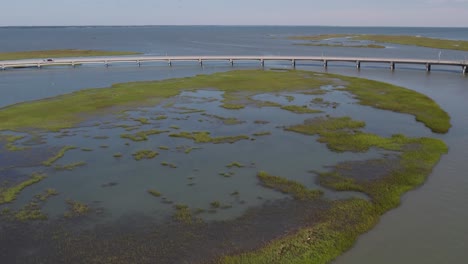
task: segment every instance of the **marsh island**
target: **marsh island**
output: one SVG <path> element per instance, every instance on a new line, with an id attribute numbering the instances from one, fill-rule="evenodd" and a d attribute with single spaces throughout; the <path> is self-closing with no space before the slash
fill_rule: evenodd
<path id="1" fill-rule="evenodd" d="M 0 253 L 6 259 L 29 263 L 39 260 L 73 263 L 154 263 L 155 258 L 160 263 L 300 263 L 328 263 L 353 245 L 358 236 L 371 229 L 385 212 L 400 205 L 400 195 L 423 184 L 442 155 L 448 151 L 447 146 L 436 136 L 447 132 L 451 127 L 449 115 L 428 97 L 408 89 L 380 82 L 331 74 L 294 70 L 241 70 L 167 80 L 115 84 L 107 88 L 87 89 L 42 100 L 21 103 L 0 109 Z"/>

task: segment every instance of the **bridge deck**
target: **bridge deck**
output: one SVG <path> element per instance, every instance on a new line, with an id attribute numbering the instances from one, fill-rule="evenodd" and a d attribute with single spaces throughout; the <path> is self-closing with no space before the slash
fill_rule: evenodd
<path id="1" fill-rule="evenodd" d="M 295 66 L 296 62 L 307 61 L 323 62 L 326 67 L 329 62 L 349 62 L 356 63 L 358 68 L 364 63 L 388 63 L 393 70 L 396 64 L 418 64 L 426 66 L 426 70 L 430 71 L 431 65 L 438 65 L 462 67 L 463 73 L 467 73 L 468 61 L 444 60 L 411 59 L 401 58 L 380 58 L 358 57 L 334 57 L 312 56 L 116 56 L 114 57 L 57 58 L 50 61 L 42 59 L 10 60 L 0 61 L 0 65 L 1 69 L 24 67 L 35 67 L 63 65 L 92 64 L 101 64 L 108 65 L 112 63 L 138 63 L 139 65 L 144 62 L 166 62 L 170 64 L 177 61 L 195 61 L 201 63 L 208 61 L 227 61 L 231 63 L 235 61 L 260 61 L 263 66 L 265 61 L 289 61 Z"/>

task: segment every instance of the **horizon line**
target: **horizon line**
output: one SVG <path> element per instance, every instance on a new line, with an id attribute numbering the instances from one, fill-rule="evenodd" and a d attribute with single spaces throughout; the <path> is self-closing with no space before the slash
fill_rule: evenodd
<path id="1" fill-rule="evenodd" d="M 140 24 L 129 25 L 119 24 L 110 25 L 102 24 L 91 24 L 87 25 L 0 25 L 0 28 L 28 27 L 182 27 L 186 26 L 201 27 L 205 26 L 206 27 L 328 27 L 357 28 L 468 28 L 468 26 L 407 26 L 393 26 L 389 25 L 383 26 L 376 26 L 334 25 L 300 25 L 302 24 L 294 25 L 287 25 L 281 24 L 277 25 L 271 24 L 255 24 L 247 25 L 225 24 Z"/>

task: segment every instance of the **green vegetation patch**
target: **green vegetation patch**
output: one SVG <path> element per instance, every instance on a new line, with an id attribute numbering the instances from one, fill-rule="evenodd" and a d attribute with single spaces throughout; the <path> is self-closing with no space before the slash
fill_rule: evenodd
<path id="1" fill-rule="evenodd" d="M 129 139 L 136 142 L 141 141 L 147 141 L 149 135 L 153 135 L 165 133 L 170 132 L 169 130 L 163 130 L 151 129 L 153 130 L 140 131 L 133 134 L 123 134 L 119 137 Z"/>
<path id="2" fill-rule="evenodd" d="M 190 209 L 187 205 L 181 204 L 177 204 L 173 206 L 175 207 L 176 211 L 173 216 L 173 219 L 179 223 L 188 224 L 200 223 L 201 219 L 194 217 Z"/>
<path id="3" fill-rule="evenodd" d="M 459 50 L 464 51 L 468 51 L 468 41 L 456 40 L 441 39 L 424 37 L 417 36 L 399 35 L 367 35 L 345 34 L 321 34 L 323 35 L 303 36 L 297 36 L 291 37 L 288 39 L 297 40 L 318 41 L 336 38 L 349 38 L 353 40 L 364 40 L 377 42 L 382 43 L 389 43 L 403 45 L 408 45 L 431 48 L 440 49 Z M 369 45 L 375 45 L 374 43 Z"/>
<path id="4" fill-rule="evenodd" d="M 408 138 L 401 135 L 397 137 L 392 137 L 400 147 L 398 151 L 402 154 L 397 161 L 398 166 L 388 166 L 388 164 L 381 167 L 386 167 L 386 173 L 382 174 L 380 179 L 368 179 L 354 176 L 353 174 L 359 174 L 359 166 L 352 166 L 344 169 L 340 164 L 336 166 L 329 172 L 319 173 L 319 180 L 322 185 L 340 191 L 359 191 L 367 194 L 371 197 L 376 209 L 381 214 L 390 209 L 396 207 L 400 204 L 400 196 L 404 193 L 423 183 L 427 176 L 443 154 L 447 153 L 448 149 L 444 142 L 438 139 L 426 138 Z"/>
<path id="5" fill-rule="evenodd" d="M 352 45 L 336 44 L 318 43 L 296 43 L 293 45 L 305 46 L 309 46 L 328 47 L 335 47 L 354 48 L 368 48 L 381 49 L 386 48 L 385 46 L 381 45 L 374 44 L 356 45 Z"/>
<path id="6" fill-rule="evenodd" d="M 270 188 L 283 193 L 292 195 L 295 199 L 302 200 L 311 200 L 319 198 L 323 193 L 319 190 L 310 190 L 301 184 L 281 177 L 271 175 L 264 171 L 260 171 L 257 175 L 257 177 L 261 182 L 264 187 Z"/>
<path id="7" fill-rule="evenodd" d="M 367 80 L 351 77 L 344 77 L 340 79 L 350 82 L 345 88 L 338 89 L 343 90 L 353 93 L 360 104 L 370 106 L 375 108 L 414 115 L 416 120 L 423 123 L 435 133 L 447 133 L 451 126 L 449 115 L 442 109 L 431 99 L 424 95 L 408 89 L 385 83 Z"/>
<path id="8" fill-rule="evenodd" d="M 468 41 L 456 40 L 440 39 L 424 37 L 415 36 L 399 35 L 359 35 L 353 37 L 353 39 L 362 40 L 368 40 L 383 43 L 390 43 L 402 45 L 409 45 L 423 47 L 439 49 L 459 50 L 464 51 L 468 51 Z"/>
<path id="9" fill-rule="evenodd" d="M 226 167 L 231 168 L 235 167 L 239 168 L 243 168 L 245 166 L 239 162 L 233 162 L 227 165 L 226 166 Z"/>
<path id="10" fill-rule="evenodd" d="M 55 162 L 64 156 L 67 151 L 72 150 L 77 148 L 74 146 L 66 146 L 61 149 L 60 149 L 56 155 L 43 162 L 42 164 L 46 166 L 50 166 Z"/>
<path id="11" fill-rule="evenodd" d="M 152 159 L 156 157 L 160 153 L 150 150 L 140 150 L 136 152 L 131 155 L 135 158 L 134 159 L 138 161 L 144 159 Z"/>
<path id="12" fill-rule="evenodd" d="M 351 87 L 343 89 L 356 95 L 362 104 L 384 109 L 415 115 L 417 119 L 436 131 L 446 131 L 450 125 L 448 115 L 442 110 L 428 97 L 406 89 L 378 82 L 329 74 L 316 75 L 312 72 L 302 71 L 273 71 L 247 70 L 245 71 L 235 71 L 159 81 L 116 84 L 107 89 L 87 89 L 47 99 L 17 104 L 0 109 L 0 130 L 8 130 L 19 131 L 31 129 L 37 129 L 54 131 L 75 126 L 90 116 L 98 114 L 118 113 L 136 106 L 154 105 L 164 99 L 178 95 L 182 91 L 213 87 L 224 92 L 224 104 L 241 105 L 239 100 L 244 101 L 243 106 L 250 101 L 245 99 L 257 94 L 287 92 L 314 93 L 321 90 L 320 86 L 334 84 L 338 78 L 350 82 Z M 427 117 L 429 113 L 434 114 L 432 119 Z M 21 115 L 23 118 L 14 118 Z M 437 124 L 441 125 L 440 129 Z"/>
<path id="13" fill-rule="evenodd" d="M 161 195 L 162 194 L 158 191 L 153 189 L 151 189 L 147 191 L 149 194 L 155 197 L 160 197 Z"/>
<path id="14" fill-rule="evenodd" d="M 87 163 L 83 161 L 78 161 L 80 162 L 76 162 L 65 165 L 55 165 L 54 167 L 55 169 L 60 171 L 61 170 L 66 170 L 70 171 L 78 167 L 85 166 Z"/>
<path id="15" fill-rule="evenodd" d="M 322 143 L 326 143 L 328 148 L 333 151 L 340 152 L 350 151 L 355 152 L 367 152 L 371 147 L 375 147 L 387 150 L 394 151 L 401 150 L 405 142 L 405 138 L 403 135 L 397 134 L 389 138 L 381 137 L 377 135 L 360 131 L 359 129 L 364 127 L 365 123 L 361 121 L 355 121 L 348 117 L 333 118 L 331 117 L 320 117 L 306 120 L 303 124 L 285 128 L 285 130 L 310 135 L 319 135 L 318 141 Z"/>
<path id="16" fill-rule="evenodd" d="M 142 54 L 135 52 L 113 51 L 90 50 L 68 49 L 61 50 L 40 50 L 34 51 L 12 52 L 6 52 L 0 53 L 0 60 L 10 60 L 29 59 L 52 58 L 75 57 L 103 56 L 131 55 Z"/>
<path id="17" fill-rule="evenodd" d="M 282 106 L 281 109 L 289 111 L 294 113 L 301 114 L 316 113 L 320 113 L 323 111 L 319 110 L 316 110 L 308 108 L 306 105 L 301 106 L 295 105 L 288 105 L 286 106 Z"/>
<path id="18" fill-rule="evenodd" d="M 72 218 L 79 217 L 87 215 L 90 211 L 90 210 L 89 206 L 83 203 L 76 201 L 71 200 L 67 200 L 68 209 L 70 209 L 68 211 L 64 213 L 64 217 L 68 218 Z"/>
<path id="19" fill-rule="evenodd" d="M 25 188 L 41 181 L 46 178 L 46 174 L 34 173 L 29 179 L 22 182 L 12 187 L 7 188 L 3 187 L 0 187 L 0 205 L 5 203 L 9 203 L 16 199 L 17 195 Z"/>
<path id="20" fill-rule="evenodd" d="M 232 117 L 224 117 L 212 114 L 207 114 L 205 113 L 201 115 L 213 118 L 218 119 L 222 121 L 224 125 L 235 125 L 240 124 L 245 122 L 236 118 Z"/>
<path id="21" fill-rule="evenodd" d="M 177 168 L 177 165 L 173 164 L 175 163 L 165 162 L 165 161 L 160 163 L 162 164 L 160 165 L 172 168 Z"/>
<path id="22" fill-rule="evenodd" d="M 215 137 L 216 138 L 211 137 L 210 132 L 204 131 L 202 131 L 188 132 L 183 131 L 179 133 L 175 133 L 168 135 L 171 137 L 185 138 L 193 140 L 197 143 L 212 143 L 216 144 L 227 143 L 234 143 L 241 140 L 248 140 L 249 138 L 248 136 L 244 135 L 235 136 Z"/>
<path id="23" fill-rule="evenodd" d="M 22 222 L 31 221 L 46 220 L 48 219 L 47 215 L 42 212 L 41 209 L 40 204 L 36 202 L 30 202 L 30 203 L 26 205 L 13 214 L 13 218 L 18 221 Z"/>
<path id="24" fill-rule="evenodd" d="M 22 135 L 14 136 L 16 135 L 1 135 L 0 133 L 0 141 L 5 141 L 6 143 L 5 147 L 6 147 L 7 150 L 12 151 L 21 151 L 29 148 L 26 147 L 19 147 L 15 145 L 15 142 L 24 138 L 26 137 Z"/>
<path id="25" fill-rule="evenodd" d="M 266 136 L 271 135 L 271 132 L 267 131 L 263 131 L 261 132 L 257 132 L 252 135 L 254 136 L 258 136 L 256 137 L 262 136 Z"/>

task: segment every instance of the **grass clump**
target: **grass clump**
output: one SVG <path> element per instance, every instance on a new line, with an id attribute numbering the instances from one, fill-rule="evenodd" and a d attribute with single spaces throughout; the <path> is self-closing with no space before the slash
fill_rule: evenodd
<path id="1" fill-rule="evenodd" d="M 0 141 L 6 141 L 6 149 L 10 151 L 21 151 L 27 149 L 26 147 L 19 147 L 15 145 L 15 142 L 24 138 L 25 138 L 25 136 L 17 135 L 19 136 L 11 135 L 0 135 Z"/>
<path id="2" fill-rule="evenodd" d="M 123 154 L 119 152 L 117 153 L 116 153 L 112 156 L 115 158 L 120 158 L 124 155 Z"/>
<path id="3" fill-rule="evenodd" d="M 224 177 L 228 178 L 236 174 L 233 172 L 221 172 L 218 174 Z"/>
<path id="4" fill-rule="evenodd" d="M 396 134 L 389 138 L 381 137 L 374 134 L 361 132 L 359 129 L 364 127 L 365 123 L 361 121 L 357 121 L 353 120 L 349 117 L 342 117 L 336 118 L 326 117 L 319 117 L 307 120 L 303 123 L 305 124 L 288 127 L 284 130 L 310 135 L 319 135 L 318 141 L 322 143 L 326 143 L 328 148 L 333 151 L 340 152 L 350 151 L 353 152 L 366 152 L 372 147 L 382 148 L 383 149 L 393 151 L 397 151 L 401 149 L 404 141 L 404 136 Z"/>
<path id="5" fill-rule="evenodd" d="M 193 224 L 194 222 L 198 222 L 201 220 L 196 218 L 192 215 L 192 213 L 190 209 L 187 205 L 181 204 L 177 204 L 173 206 L 176 210 L 172 218 L 178 222 L 185 224 Z"/>
<path id="6" fill-rule="evenodd" d="M 264 187 L 270 188 L 283 193 L 292 195 L 295 199 L 302 200 L 311 200 L 319 198 L 322 194 L 322 192 L 318 190 L 310 190 L 301 184 L 281 177 L 271 175 L 264 171 L 260 171 L 257 175 L 257 177 L 261 182 Z"/>
<path id="7" fill-rule="evenodd" d="M 140 150 L 136 152 L 131 155 L 135 158 L 134 159 L 138 161 L 144 159 L 152 159 L 156 157 L 156 156 L 160 154 L 156 152 L 151 150 Z"/>
<path id="8" fill-rule="evenodd" d="M 162 164 L 160 165 L 172 168 L 177 168 L 177 165 L 176 165 L 172 163 L 166 162 L 165 161 L 160 163 Z"/>
<path id="9" fill-rule="evenodd" d="M 231 168 L 235 167 L 239 168 L 243 168 L 245 166 L 239 162 L 233 162 L 227 165 L 226 166 L 226 167 Z"/>
<path id="10" fill-rule="evenodd" d="M 170 148 L 166 146 L 159 146 L 158 148 L 162 150 L 169 150 Z"/>
<path id="11" fill-rule="evenodd" d="M 91 211 L 90 210 L 89 206 L 83 203 L 76 201 L 70 200 L 68 200 L 66 201 L 69 209 L 68 211 L 64 213 L 64 217 L 69 218 L 71 218 L 83 216 L 89 213 Z"/>
<path id="12" fill-rule="evenodd" d="M 122 138 L 129 139 L 136 142 L 143 141 L 147 141 L 149 135 L 153 135 L 165 133 L 170 132 L 167 130 L 163 130 L 151 129 L 153 130 L 140 131 L 136 133 L 132 134 L 122 134 L 120 137 Z"/>
<path id="13" fill-rule="evenodd" d="M 215 209 L 219 208 L 221 207 L 221 203 L 218 201 L 214 201 L 210 203 L 210 206 Z"/>
<path id="14" fill-rule="evenodd" d="M 160 115 L 155 118 L 153 119 L 158 120 L 164 120 L 168 118 L 166 115 Z"/>
<path id="15" fill-rule="evenodd" d="M 42 202 L 47 200 L 48 199 L 53 196 L 55 196 L 59 194 L 57 190 L 50 188 L 46 190 L 45 191 L 45 192 L 41 194 L 35 195 L 35 198 Z"/>
<path id="16" fill-rule="evenodd" d="M 271 132 L 267 131 L 263 131 L 261 132 L 257 132 L 252 135 L 254 136 L 258 136 L 256 137 L 263 136 L 271 135 Z"/>
<path id="17" fill-rule="evenodd" d="M 78 167 L 85 166 L 87 163 L 83 161 L 79 161 L 81 162 L 76 162 L 65 165 L 56 165 L 53 167 L 57 170 L 61 171 L 66 170 L 70 171 Z"/>
<path id="18" fill-rule="evenodd" d="M 66 146 L 61 149 L 60 149 L 56 155 L 43 162 L 42 164 L 46 166 L 50 166 L 55 162 L 64 156 L 67 151 L 72 150 L 77 148 L 74 146 Z"/>
<path id="19" fill-rule="evenodd" d="M 221 107 L 226 109 L 233 110 L 237 110 L 245 108 L 245 106 L 240 104 L 233 104 L 229 103 L 225 103 L 221 105 Z"/>
<path id="20" fill-rule="evenodd" d="M 27 180 L 23 181 L 16 185 L 9 188 L 1 187 L 0 188 L 0 205 L 2 204 L 9 203 L 16 199 L 17 195 L 24 189 L 27 187 L 37 183 L 41 181 L 46 178 L 46 175 L 44 174 L 37 173 L 33 173 L 31 177 Z"/>
<path id="21" fill-rule="evenodd" d="M 237 119 L 238 118 L 230 117 L 224 117 L 216 115 L 208 114 L 205 113 L 201 115 L 203 115 L 209 117 L 218 119 L 222 121 L 224 125 L 235 125 L 240 124 L 245 122 Z"/>
<path id="22" fill-rule="evenodd" d="M 75 57 L 101 56 L 133 55 L 142 53 L 135 52 L 113 51 L 91 50 L 67 49 L 59 49 L 55 50 L 40 50 L 32 51 L 10 52 L 6 52 L 0 53 L 0 60 L 11 60 L 28 59 L 52 58 Z"/>
<path id="23" fill-rule="evenodd" d="M 289 111 L 294 113 L 301 114 L 316 113 L 320 113 L 323 111 L 319 110 L 316 110 L 308 108 L 306 105 L 301 106 L 295 105 L 288 105 L 286 106 L 282 106 L 281 109 Z"/>
<path id="24" fill-rule="evenodd" d="M 161 195 L 161 193 L 153 189 L 151 189 L 147 191 L 149 194 L 155 197 L 160 197 Z"/>
<path id="25" fill-rule="evenodd" d="M 14 213 L 13 218 L 18 221 L 23 222 L 29 221 L 46 220 L 48 219 L 47 215 L 46 215 L 42 212 L 40 207 L 38 203 L 34 202 L 30 202 L 30 203 L 26 205 L 22 208 L 16 212 Z"/>
<path id="26" fill-rule="evenodd" d="M 234 143 L 238 141 L 243 140 L 249 139 L 249 137 L 244 135 L 236 136 L 217 137 L 215 138 L 211 137 L 210 132 L 204 131 L 202 131 L 188 132 L 183 131 L 179 133 L 174 133 L 169 135 L 170 137 L 174 137 L 185 138 L 193 140 L 197 143 L 212 143 L 216 144 L 227 143 Z"/>

